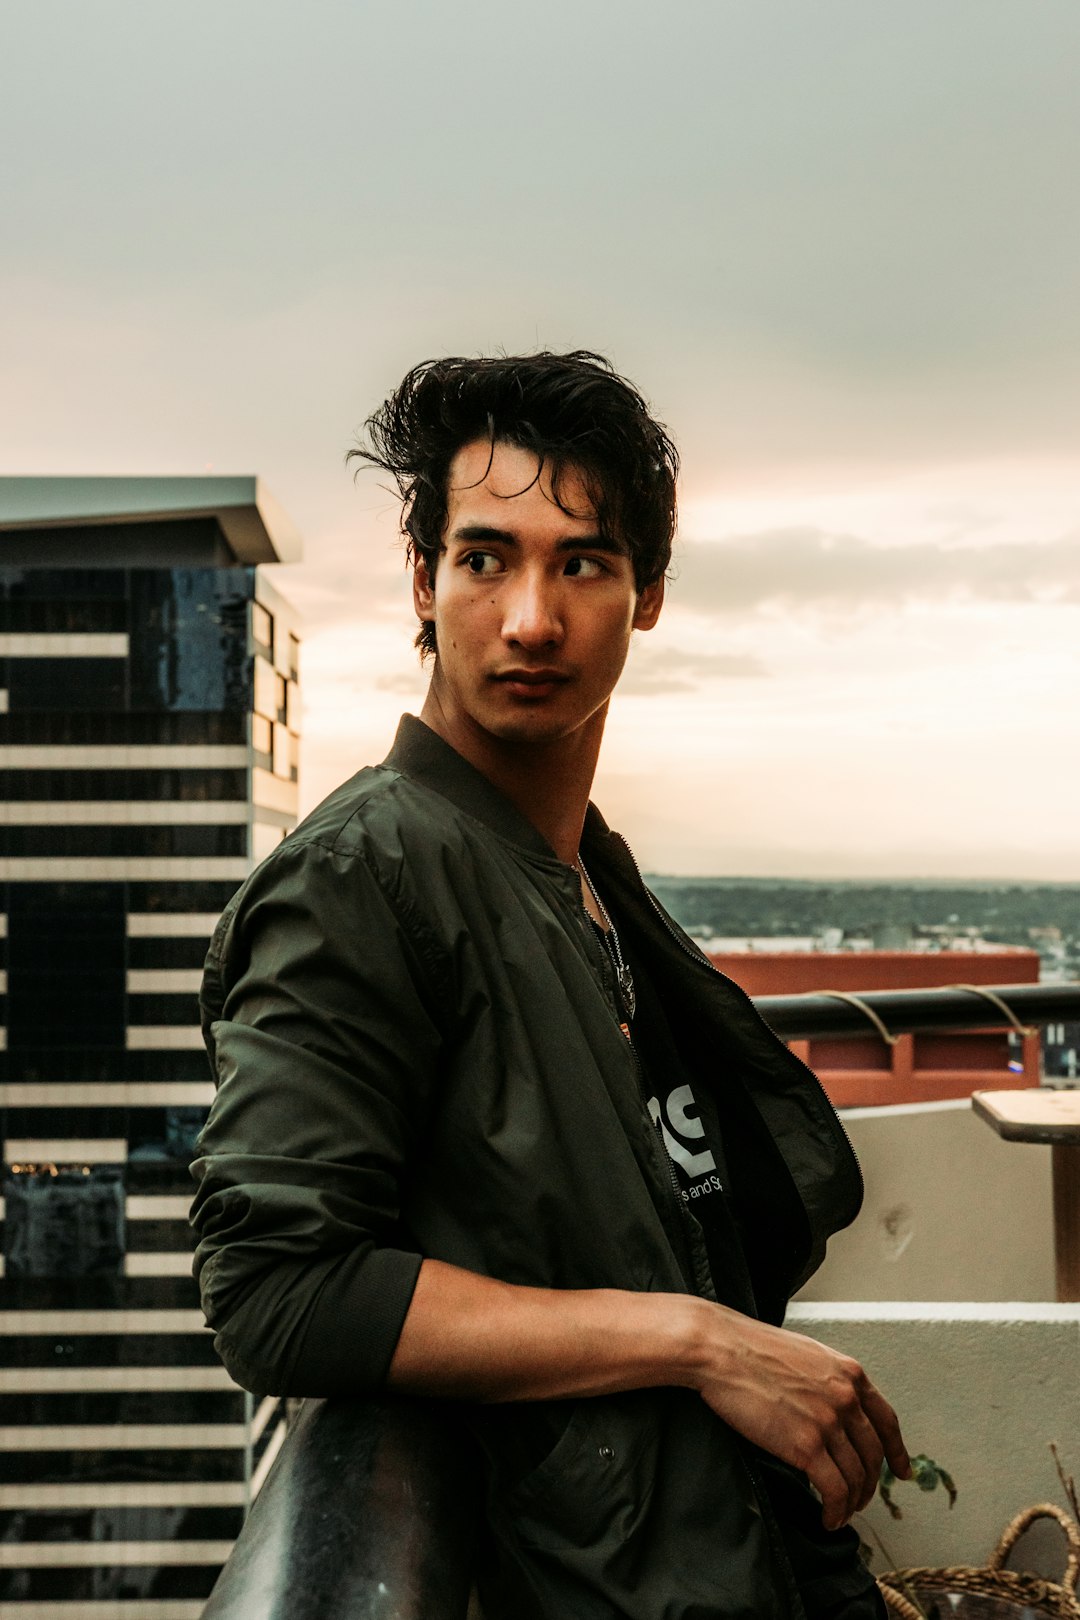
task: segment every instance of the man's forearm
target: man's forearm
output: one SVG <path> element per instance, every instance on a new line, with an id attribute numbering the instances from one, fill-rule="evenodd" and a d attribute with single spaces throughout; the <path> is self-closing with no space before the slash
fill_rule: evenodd
<path id="1" fill-rule="evenodd" d="M 404 1391 L 485 1401 L 525 1400 L 608 1394 L 631 1389 L 667 1385 L 698 1387 L 705 1344 L 702 1302 L 690 1296 L 613 1290 L 559 1290 L 511 1285 L 434 1260 L 424 1260 L 389 1372 L 389 1386 Z"/>
<path id="2" fill-rule="evenodd" d="M 824 1523 L 836 1528 L 873 1495 L 883 1454 L 897 1474 L 906 1477 L 910 1466 L 895 1414 L 858 1363 L 815 1341 L 693 1296 L 613 1290 L 557 1290 L 510 1285 L 434 1260 L 424 1260 L 389 1372 L 388 1385 L 402 1391 L 490 1402 L 604 1395 L 637 1388 L 681 1386 L 696 1390 L 715 1413 L 753 1443 L 804 1471 L 822 1495 Z"/>

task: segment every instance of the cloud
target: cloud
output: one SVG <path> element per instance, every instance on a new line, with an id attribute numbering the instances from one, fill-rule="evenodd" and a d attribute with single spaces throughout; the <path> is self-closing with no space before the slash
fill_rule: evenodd
<path id="1" fill-rule="evenodd" d="M 619 693 L 637 696 L 683 693 L 696 690 L 703 681 L 715 679 L 760 678 L 769 673 L 759 659 L 749 654 L 731 654 L 673 648 L 649 650 L 640 641 L 635 644 L 634 654 L 619 684 Z"/>
<path id="2" fill-rule="evenodd" d="M 790 528 L 714 541 L 688 541 L 681 548 L 674 598 L 700 613 L 737 615 L 778 610 L 847 615 L 902 606 L 914 602 L 1080 602 L 1080 536 L 1022 544 L 1005 543 L 982 547 L 924 542 L 903 546 L 880 546 L 849 534 L 834 534 L 815 528 Z"/>
<path id="3" fill-rule="evenodd" d="M 422 697 L 426 691 L 429 677 L 422 671 L 418 669 L 415 673 L 399 672 L 378 676 L 374 683 L 377 690 L 393 693 L 410 698 Z"/>

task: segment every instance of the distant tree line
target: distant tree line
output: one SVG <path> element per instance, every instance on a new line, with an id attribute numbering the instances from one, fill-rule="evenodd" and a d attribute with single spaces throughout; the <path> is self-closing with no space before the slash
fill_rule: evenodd
<path id="1" fill-rule="evenodd" d="M 826 928 L 841 928 L 845 934 L 874 935 L 939 928 L 975 929 L 990 942 L 1030 946 L 1032 929 L 1059 928 L 1065 940 L 1080 940 L 1080 884 L 1024 885 L 830 882 L 649 876 L 648 882 L 666 908 L 687 929 L 709 929 L 720 935 L 812 935 Z"/>

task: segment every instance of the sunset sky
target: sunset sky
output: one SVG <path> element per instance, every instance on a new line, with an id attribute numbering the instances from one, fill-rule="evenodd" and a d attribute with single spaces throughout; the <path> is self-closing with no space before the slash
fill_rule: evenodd
<path id="1" fill-rule="evenodd" d="M 423 701 L 393 499 L 366 473 L 355 486 L 342 459 L 363 419 L 415 361 L 432 354 L 585 346 L 603 351 L 641 386 L 680 444 L 685 464 L 677 574 L 661 626 L 637 644 L 612 714 L 595 796 L 650 870 L 726 874 L 1080 878 L 1080 7 L 1075 0 L 668 0 L 552 0 L 537 9 L 488 0 L 329 3 L 16 0 L 1 19 L 0 473 L 258 473 L 305 536 L 307 560 L 276 577 L 305 613 L 305 803 L 387 748 L 399 712 Z"/>

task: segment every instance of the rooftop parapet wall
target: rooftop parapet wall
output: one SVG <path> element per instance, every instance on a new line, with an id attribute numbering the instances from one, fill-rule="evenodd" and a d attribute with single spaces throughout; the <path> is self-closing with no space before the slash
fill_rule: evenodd
<path id="1" fill-rule="evenodd" d="M 897 1410 L 910 1451 L 927 1453 L 952 1474 L 960 1494 L 951 1512 L 941 1490 L 928 1495 L 902 1482 L 893 1495 L 904 1516 L 896 1523 L 877 1498 L 863 1517 L 883 1539 L 892 1558 L 876 1557 L 874 1568 L 985 1563 L 1006 1523 L 1021 1509 L 1044 1500 L 1065 1505 L 1048 1445 L 1055 1440 L 1068 1473 L 1080 1470 L 1080 1304 L 802 1303 L 791 1307 L 786 1325 L 856 1357 Z M 1061 1537 L 1040 1533 L 1035 1547 L 1026 1545 L 1013 1567 L 1034 1567 L 1058 1581 L 1063 1564 Z"/>
<path id="2" fill-rule="evenodd" d="M 841 1117 L 861 1163 L 867 1190 L 863 1209 L 853 1226 L 831 1239 L 825 1262 L 799 1296 L 800 1301 L 1051 1301 L 1055 1294 L 1050 1151 L 1043 1146 L 1003 1142 L 974 1113 L 967 1100 L 842 1111 Z"/>
<path id="3" fill-rule="evenodd" d="M 737 981 L 752 996 L 831 990 L 851 992 L 942 987 L 962 982 L 989 984 L 1038 982 L 1040 966 L 1038 951 L 1025 947 L 998 947 L 973 951 L 789 951 L 753 950 L 745 952 L 708 953 L 719 969 Z"/>

